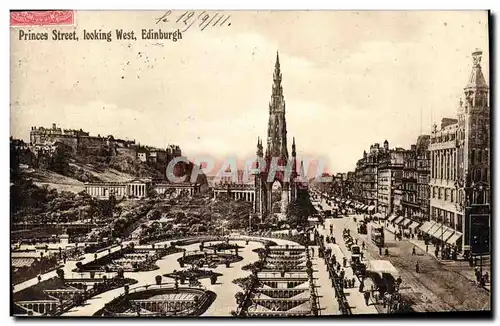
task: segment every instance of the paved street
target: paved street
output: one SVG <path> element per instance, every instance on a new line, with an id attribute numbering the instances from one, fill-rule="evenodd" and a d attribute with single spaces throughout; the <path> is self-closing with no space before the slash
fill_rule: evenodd
<path id="1" fill-rule="evenodd" d="M 367 246 L 365 256 L 369 259 L 388 259 L 399 270 L 402 278 L 401 292 L 412 302 L 414 311 L 445 311 L 468 310 L 477 310 L 490 309 L 490 296 L 489 292 L 479 287 L 447 263 L 441 262 L 417 247 L 416 256 L 411 255 L 414 244 L 406 240 L 398 241 L 394 239 L 394 235 L 386 230 L 385 235 L 386 246 L 389 250 L 389 257 L 379 256 L 378 248 L 371 241 L 368 235 L 358 235 L 356 224 L 352 216 L 335 219 L 327 219 L 325 223 L 328 230 L 330 223 L 336 227 L 336 238 L 340 239 L 344 228 L 350 229 L 353 236 L 360 239 L 360 243 L 364 241 Z M 415 273 L 415 265 L 418 260 L 420 267 L 420 273 Z"/>

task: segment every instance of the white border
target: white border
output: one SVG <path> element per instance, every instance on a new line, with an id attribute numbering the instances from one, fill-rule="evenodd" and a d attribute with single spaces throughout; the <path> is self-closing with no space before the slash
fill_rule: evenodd
<path id="1" fill-rule="evenodd" d="M 283 10 L 304 9 L 311 10 L 315 9 L 344 10 L 350 9 L 367 10 L 395 9 L 404 10 L 452 10 L 475 9 L 492 9 L 492 14 L 499 14 L 499 0 L 440 1 L 432 0 L 408 1 L 392 1 L 388 0 L 370 1 L 353 0 L 342 2 L 329 2 L 322 0 L 294 1 L 290 0 L 281 2 L 275 1 L 250 0 L 214 1 L 207 2 L 190 0 L 178 1 L 159 1 L 141 0 L 139 6 L 137 2 L 125 0 L 108 2 L 92 0 L 67 2 L 69 1 L 53 1 L 2 1 L 2 8 L 2 32 L 4 36 L 1 39 L 3 43 L 1 54 L 2 63 L 2 85 L 1 89 L 3 108 L 0 112 L 2 116 L 0 120 L 4 141 L 0 143 L 2 156 L 1 165 L 2 217 L 1 221 L 3 225 L 1 259 L 3 266 L 0 270 L 3 301 L 1 315 L 7 324 L 14 324 L 14 320 L 8 317 L 10 312 L 10 280 L 8 263 L 9 257 L 9 190 L 8 157 L 9 105 L 10 82 L 9 53 L 10 43 L 9 36 L 9 9 L 25 9 L 29 8 L 42 9 L 99 9 L 114 10 L 137 9 L 141 10 L 148 9 L 246 9 L 262 10 L 277 9 Z M 418 323 L 435 324 L 445 322 L 444 320 L 428 321 L 422 319 L 417 321 L 405 320 L 394 320 L 395 323 L 414 324 Z M 204 322 L 208 320 L 195 320 L 175 321 L 159 320 L 157 322 L 183 325 Z M 360 325 L 368 320 L 371 324 L 386 324 L 390 320 L 382 320 L 356 319 L 350 323 Z M 299 319 L 281 319 L 281 322 L 313 323 L 318 321 Z M 86 320 L 78 320 L 79 324 L 90 325 L 101 324 L 101 320 Z M 348 320 L 323 320 L 319 321 L 336 325 L 346 323 Z M 252 324 L 269 324 L 275 320 L 253 320 Z M 235 323 L 239 321 L 215 319 L 207 321 L 216 323 L 223 322 Z M 496 138 L 495 143 L 494 153 L 499 153 L 500 138 Z M 498 44 L 498 30 L 491 43 Z M 498 84 L 493 84 L 494 94 L 498 94 Z M 497 130 L 498 124 L 494 125 L 494 135 L 498 136 Z M 495 219 L 495 231 L 498 230 L 499 221 Z M 140 320 L 133 320 L 126 323 L 139 324 Z M 63 319 L 64 323 L 74 322 L 74 320 Z M 53 323 L 54 319 L 45 322 L 38 320 L 38 322 Z M 498 299 L 494 308 L 498 312 Z M 498 178 L 495 170 L 495 186 Z M 463 320 L 467 323 L 476 322 L 471 320 Z M 494 281 L 498 280 L 496 272 Z M 496 204 L 497 195 L 493 200 Z M 499 251 L 494 247 L 495 253 Z M 246 325 L 250 321 L 245 320 Z M 495 236 L 500 232 L 495 232 Z M 118 322 L 114 320 L 109 322 Z"/>

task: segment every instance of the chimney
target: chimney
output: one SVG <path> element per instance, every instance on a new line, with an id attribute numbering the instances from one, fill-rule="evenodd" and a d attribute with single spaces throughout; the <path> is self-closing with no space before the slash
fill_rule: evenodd
<path id="1" fill-rule="evenodd" d="M 55 130 L 56 129 L 56 125 L 54 122 L 52 125 L 52 129 Z"/>
<path id="2" fill-rule="evenodd" d="M 389 144 L 387 140 L 385 140 L 383 146 L 385 150 L 388 150 L 389 148 Z"/>
<path id="3" fill-rule="evenodd" d="M 411 146 L 411 151 L 416 151 L 416 145 L 414 144 L 412 145 Z"/>

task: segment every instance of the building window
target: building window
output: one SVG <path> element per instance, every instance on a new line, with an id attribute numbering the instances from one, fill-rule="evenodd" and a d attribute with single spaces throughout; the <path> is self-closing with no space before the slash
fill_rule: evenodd
<path id="1" fill-rule="evenodd" d="M 442 197 L 442 189 L 440 188 L 438 188 L 438 199 L 441 199 Z"/>
<path id="2" fill-rule="evenodd" d="M 454 191 L 455 190 L 451 189 L 450 196 L 450 200 L 453 204 L 454 200 Z"/>
<path id="3" fill-rule="evenodd" d="M 463 230 L 462 226 L 463 220 L 463 218 L 461 214 L 457 214 L 457 219 L 456 230 L 460 232 L 464 232 L 461 230 Z"/>

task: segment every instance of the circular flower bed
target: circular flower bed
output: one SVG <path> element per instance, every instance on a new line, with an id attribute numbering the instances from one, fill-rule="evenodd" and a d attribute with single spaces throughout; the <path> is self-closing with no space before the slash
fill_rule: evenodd
<path id="1" fill-rule="evenodd" d="M 243 249 L 245 248 L 236 244 L 230 243 L 221 242 L 223 243 L 218 243 L 203 247 L 206 249 L 218 251 L 231 250 L 236 250 Z"/>
<path id="2" fill-rule="evenodd" d="M 173 273 L 166 274 L 163 276 L 175 279 L 183 279 L 181 278 L 188 279 L 193 278 L 197 279 L 201 279 L 210 278 L 214 276 L 217 277 L 222 276 L 222 274 L 209 270 L 195 268 L 191 268 L 189 269 L 177 271 L 171 272 Z"/>
<path id="3" fill-rule="evenodd" d="M 193 254 L 178 258 L 177 260 L 179 263 L 180 267 L 184 267 L 186 264 L 201 267 L 207 266 L 210 268 L 214 268 L 218 265 L 225 264 L 229 264 L 243 260 L 242 256 L 237 256 L 233 254 L 225 253 L 206 253 L 202 254 Z"/>

